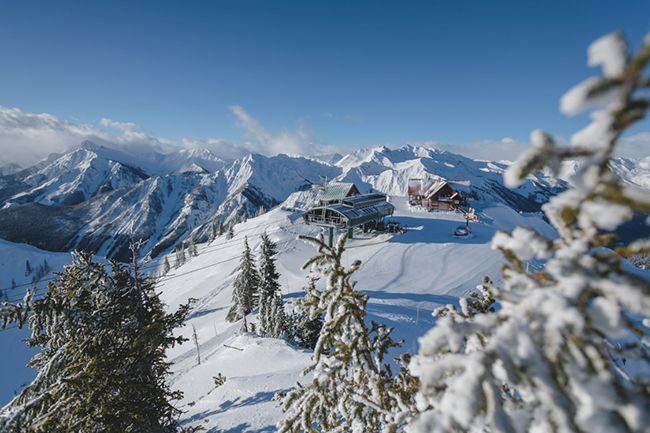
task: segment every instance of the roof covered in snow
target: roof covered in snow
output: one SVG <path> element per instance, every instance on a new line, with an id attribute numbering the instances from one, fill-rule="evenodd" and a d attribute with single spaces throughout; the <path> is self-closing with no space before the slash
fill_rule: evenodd
<path id="1" fill-rule="evenodd" d="M 360 194 L 358 190 L 354 183 L 348 182 L 350 183 L 332 183 L 325 186 L 321 189 L 317 197 L 317 200 L 322 201 L 328 201 L 342 200 L 347 197 Z"/>

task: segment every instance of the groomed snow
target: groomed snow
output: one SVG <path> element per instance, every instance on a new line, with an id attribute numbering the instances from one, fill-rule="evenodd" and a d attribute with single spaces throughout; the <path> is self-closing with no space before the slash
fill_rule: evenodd
<path id="1" fill-rule="evenodd" d="M 195 309 L 181 334 L 189 338 L 193 325 L 197 330 L 201 354 L 201 365 L 197 365 L 196 352 L 193 344 L 187 343 L 170 351 L 169 358 L 174 362 L 172 386 L 186 393 L 181 405 L 186 412 L 182 420 L 193 425 L 202 425 L 210 431 L 247 432 L 271 432 L 282 414 L 273 395 L 290 388 L 301 378 L 301 371 L 308 364 L 310 353 L 280 340 L 238 334 L 242 323 L 224 322 L 232 297 L 231 285 L 238 267 L 244 236 L 248 236 L 252 249 L 258 253 L 260 235 L 265 229 L 278 244 L 278 267 L 285 303 L 290 304 L 301 295 L 307 273 L 300 269 L 303 262 L 313 254 L 315 248 L 296 238 L 300 234 L 318 234 L 319 230 L 304 224 L 296 214 L 277 208 L 264 215 L 237 225 L 232 241 L 221 237 L 211 244 L 199 245 L 199 255 L 162 278 L 160 285 L 163 298 L 171 308 L 175 308 L 189 297 L 197 298 Z M 394 218 L 410 228 L 407 234 L 378 236 L 360 235 L 348 243 L 347 261 L 362 260 L 363 266 L 357 274 L 358 288 L 369 294 L 368 319 L 380 321 L 395 328 L 395 336 L 406 341 L 401 351 L 416 352 L 417 338 L 433 325 L 432 310 L 441 305 L 457 302 L 458 298 L 480 283 L 485 275 L 498 279 L 502 259 L 500 253 L 491 249 L 490 241 L 496 229 L 511 229 L 518 224 L 532 226 L 548 235 L 553 230 L 537 216 L 521 215 L 503 205 L 485 209 L 481 223 L 473 225 L 473 234 L 468 238 L 453 237 L 454 228 L 464 223 L 464 217 L 454 213 L 432 213 L 409 208 L 404 199 L 392 197 L 391 201 L 398 207 Z M 213 377 L 220 373 L 227 377 L 226 384 L 214 390 Z"/>

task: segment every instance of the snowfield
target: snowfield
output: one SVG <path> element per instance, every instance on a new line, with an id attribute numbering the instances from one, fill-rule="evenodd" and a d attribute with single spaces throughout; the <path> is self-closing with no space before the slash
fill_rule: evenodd
<path id="1" fill-rule="evenodd" d="M 205 426 L 210 432 L 271 432 L 282 414 L 278 403 L 272 399 L 275 394 L 295 386 L 310 359 L 310 352 L 292 346 L 285 341 L 240 334 L 241 322 L 227 323 L 225 317 L 231 302 L 233 280 L 237 272 L 245 235 L 254 251 L 258 250 L 261 235 L 265 230 L 278 245 L 278 267 L 285 305 L 302 296 L 307 274 L 300 267 L 315 251 L 313 246 L 297 238 L 299 234 L 317 235 L 319 228 L 308 226 L 294 213 L 277 208 L 266 214 L 237 225 L 234 239 L 218 238 L 214 243 L 199 245 L 199 255 L 161 278 L 160 288 L 164 299 L 172 310 L 191 297 L 196 299 L 195 307 L 186 326 L 180 332 L 189 339 L 194 325 L 200 345 L 201 365 L 197 364 L 196 349 L 190 341 L 168 352 L 173 365 L 172 387 L 183 391 L 185 396 L 181 403 L 184 423 Z M 397 210 L 394 218 L 410 228 L 406 234 L 373 236 L 363 235 L 348 242 L 347 261 L 362 260 L 363 264 L 356 276 L 357 287 L 369 295 L 368 319 L 382 322 L 395 328 L 395 337 L 406 340 L 400 351 L 416 352 L 418 338 L 433 325 L 432 310 L 441 305 L 457 302 L 458 298 L 480 283 L 486 274 L 496 279 L 500 275 L 501 253 L 490 248 L 490 241 L 496 229 L 512 228 L 517 225 L 529 225 L 549 235 L 554 231 L 537 216 L 524 216 L 502 205 L 486 209 L 481 215 L 483 221 L 473 225 L 473 235 L 466 239 L 453 237 L 453 229 L 465 222 L 461 215 L 453 213 L 432 213 L 410 208 L 403 198 L 392 198 Z M 227 376 L 226 384 L 215 389 L 213 378 L 219 374 Z"/>
<path id="2" fill-rule="evenodd" d="M 320 228 L 304 224 L 299 210 L 313 201 L 314 193 L 308 186 L 329 179 L 355 182 L 362 192 L 382 191 L 397 208 L 393 218 L 409 229 L 405 234 L 357 235 L 347 243 L 346 261 L 362 260 L 362 267 L 355 275 L 357 288 L 368 294 L 368 318 L 395 328 L 394 337 L 405 341 L 393 354 L 418 352 L 418 339 L 434 325 L 433 310 L 445 304 L 455 304 L 487 276 L 499 281 L 503 257 L 489 246 L 496 230 L 508 231 L 518 226 L 531 227 L 549 239 L 557 236 L 538 211 L 529 214 L 566 185 L 540 172 L 515 190 L 506 189 L 501 178 L 507 164 L 474 160 L 438 150 L 409 146 L 394 150 L 383 147 L 359 150 L 330 163 L 283 155 L 269 158 L 254 154 L 228 164 L 200 151 L 169 156 L 158 165 L 137 164 L 138 169 L 122 163 L 126 156 L 86 143 L 83 148 L 42 167 L 28 176 L 29 190 L 21 192 L 26 179 L 0 178 L 0 229 L 2 233 L 19 238 L 53 250 L 95 245 L 99 260 L 123 250 L 131 236 L 149 239 L 142 249 L 148 254 L 142 270 L 159 276 L 158 288 L 171 311 L 194 298 L 193 310 L 185 327 L 177 331 L 189 339 L 196 328 L 200 349 L 201 365 L 192 340 L 169 351 L 168 356 L 173 365 L 172 387 L 185 393 L 180 405 L 184 424 L 204 426 L 208 432 L 273 432 L 282 414 L 274 395 L 296 386 L 312 354 L 283 340 L 240 334 L 241 324 L 225 322 L 246 236 L 254 253 L 259 254 L 260 237 L 265 231 L 278 246 L 277 265 L 283 297 L 287 311 L 302 296 L 309 272 L 300 268 L 315 252 L 315 246 L 297 238 L 301 235 L 319 235 Z M 454 230 L 465 223 L 463 215 L 445 212 L 431 213 L 409 206 L 404 197 L 410 177 L 432 179 L 442 176 L 468 195 L 480 218 L 469 238 L 454 237 Z M 70 254 L 45 251 L 26 245 L 0 240 L 0 288 L 11 288 L 13 278 L 19 286 L 9 292 L 10 301 L 18 301 L 33 278 L 24 275 L 26 259 L 36 268 L 45 259 L 54 272 L 70 261 Z M 25 330 L 0 330 L 0 350 L 6 355 L 0 374 L 0 405 L 8 402 L 16 391 L 33 379 L 35 372 L 24 365 L 34 353 L 24 346 Z M 202 242 L 219 223 L 239 220 L 243 214 L 251 215 L 274 206 L 269 212 L 235 225 L 233 240 L 221 236 L 211 243 L 198 243 L 199 254 L 176 269 L 174 253 L 166 256 L 173 269 L 161 276 L 165 254 L 190 236 Z M 613 168 L 631 184 L 642 188 L 648 185 L 648 162 L 618 160 Z M 228 379 L 217 388 L 212 378 L 220 374 Z M 38 284 L 43 294 L 48 275 Z"/>

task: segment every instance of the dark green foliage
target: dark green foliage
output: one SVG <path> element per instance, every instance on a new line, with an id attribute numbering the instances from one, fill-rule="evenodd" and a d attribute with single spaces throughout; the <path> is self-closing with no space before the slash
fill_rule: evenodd
<path id="1" fill-rule="evenodd" d="M 361 264 L 358 260 L 346 269 L 341 262 L 347 236 L 343 234 L 335 247 L 329 247 L 322 238 L 300 237 L 315 244 L 318 248 L 318 254 L 308 261 L 304 267 L 310 267 L 326 279 L 326 287 L 322 290 L 316 289 L 315 278 L 307 288 L 305 306 L 309 308 L 310 320 L 324 315 L 324 323 L 315 346 L 311 364 L 304 373 L 313 372 L 312 381 L 291 391 L 284 396 L 282 404 L 286 416 L 278 425 L 278 431 L 284 433 L 317 432 L 336 432 L 393 433 L 403 426 L 413 408 L 413 394 L 415 387 L 404 388 L 404 377 L 392 377 L 390 370 L 384 362 L 384 357 L 389 349 L 398 345 L 390 336 L 392 329 L 373 323 L 370 331 L 365 323 L 367 295 L 355 289 L 351 277 Z"/>
<path id="2" fill-rule="evenodd" d="M 277 253 L 275 244 L 265 232 L 262 236 L 260 263 L 259 264 L 259 286 L 257 299 L 257 303 L 259 307 L 259 321 L 260 319 L 259 332 L 263 336 L 279 338 L 284 332 L 286 325 L 286 317 L 278 281 L 279 277 L 275 263 L 275 257 Z"/>
<path id="3" fill-rule="evenodd" d="M 255 264 L 255 260 L 246 237 L 245 237 L 244 248 L 240 263 L 240 271 L 234 283 L 233 290 L 232 306 L 226 317 L 227 320 L 233 322 L 237 320 L 244 319 L 246 315 L 250 314 L 254 307 L 259 284 L 259 276 Z"/>
<path id="4" fill-rule="evenodd" d="M 287 319 L 288 323 L 287 327 L 288 335 L 288 339 L 300 346 L 309 349 L 314 349 L 318 341 L 323 324 L 322 314 L 317 314 L 313 317 L 311 317 L 309 308 L 305 307 L 303 299 L 295 308 L 293 312 Z M 315 291 L 315 281 L 313 278 L 309 284 L 311 289 Z"/>
<path id="5" fill-rule="evenodd" d="M 167 256 L 165 256 L 163 266 L 163 275 L 169 273 L 171 267 Z"/>
<path id="6" fill-rule="evenodd" d="M 456 314 L 464 318 L 471 318 L 478 314 L 492 313 L 496 311 L 495 306 L 494 289 L 493 284 L 490 278 L 486 276 L 484 279 L 484 283 L 475 290 L 471 291 L 467 297 L 460 299 L 461 309 L 459 310 L 452 305 L 448 305 L 437 309 L 434 313 L 437 317 L 444 317 L 449 314 Z"/>
<path id="7" fill-rule="evenodd" d="M 16 322 L 20 325 L 27 323 L 32 333 L 26 344 L 42 351 L 30 361 L 30 366 L 38 370 L 38 376 L 0 413 L 0 431 L 28 433 L 89 432 L 180 432 L 176 419 L 180 412 L 171 403 L 181 397 L 181 393 L 170 389 L 166 382 L 170 365 L 165 358 L 165 350 L 184 341 L 182 337 L 173 337 L 173 330 L 184 323 L 190 305 L 182 305 L 176 313 L 167 314 L 151 280 L 134 276 L 120 264 L 113 262 L 109 271 L 86 253 L 75 253 L 73 262 L 49 286 L 46 297 L 34 301 L 29 294 L 23 303 L 2 310 L 4 324 Z"/>

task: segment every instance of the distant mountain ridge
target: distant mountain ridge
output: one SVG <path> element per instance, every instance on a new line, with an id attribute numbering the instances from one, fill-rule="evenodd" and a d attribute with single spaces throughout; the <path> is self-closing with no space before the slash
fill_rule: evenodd
<path id="1" fill-rule="evenodd" d="M 507 164 L 476 160 L 445 151 L 416 146 L 406 146 L 396 149 L 381 146 L 321 159 L 286 155 L 268 156 L 251 154 L 233 161 L 223 161 L 204 149 L 182 150 L 167 154 L 152 152 L 140 155 L 134 155 L 85 141 L 79 148 L 44 163 L 0 178 L 0 238 L 30 244 L 46 250 L 59 251 L 86 249 L 107 257 L 125 261 L 128 257 L 128 243 L 131 238 L 144 240 L 143 254 L 154 257 L 173 248 L 191 236 L 198 241 L 206 241 L 214 227 L 257 215 L 261 209 L 268 209 L 281 203 L 293 193 L 333 179 L 355 182 L 363 192 L 378 191 L 393 195 L 405 195 L 408 178 L 443 178 L 454 182 L 454 186 L 468 194 L 477 204 L 501 202 L 519 211 L 534 212 L 553 195 L 567 187 L 565 182 L 540 172 L 515 190 L 506 189 L 501 178 Z M 649 170 L 626 159 L 617 163 L 618 171 L 636 180 L 647 178 Z"/>

